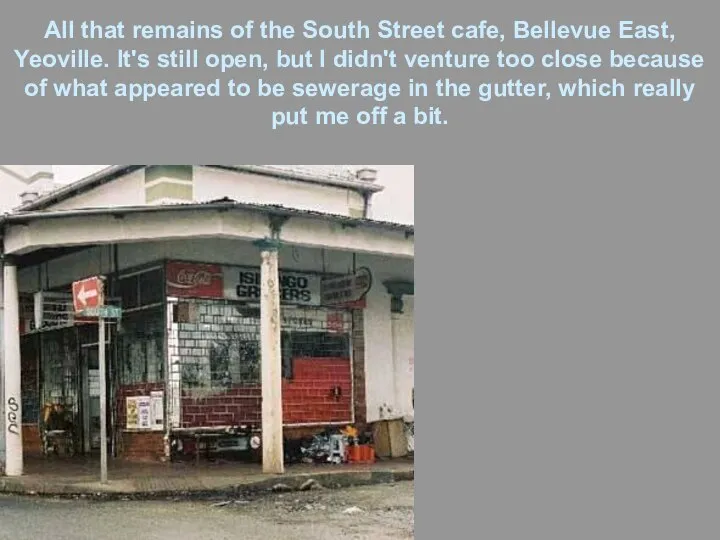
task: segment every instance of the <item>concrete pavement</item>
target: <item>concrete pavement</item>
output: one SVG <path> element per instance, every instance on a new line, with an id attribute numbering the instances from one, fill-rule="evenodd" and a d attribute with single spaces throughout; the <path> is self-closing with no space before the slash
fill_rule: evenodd
<path id="1" fill-rule="evenodd" d="M 192 464 L 184 463 L 133 464 L 124 462 L 111 462 L 109 469 L 109 482 L 101 485 L 99 463 L 95 460 L 70 460 L 51 458 L 47 460 L 29 460 L 26 466 L 27 474 L 18 478 L 0 477 L 0 493 L 23 495 L 94 498 L 101 499 L 160 499 L 172 497 L 197 498 L 220 497 L 236 494 L 269 491 L 296 491 L 314 484 L 331 488 L 389 483 L 414 479 L 414 462 L 410 460 L 379 461 L 371 465 L 295 465 L 287 467 L 285 475 L 267 475 L 262 473 L 259 465 L 232 462 Z"/>

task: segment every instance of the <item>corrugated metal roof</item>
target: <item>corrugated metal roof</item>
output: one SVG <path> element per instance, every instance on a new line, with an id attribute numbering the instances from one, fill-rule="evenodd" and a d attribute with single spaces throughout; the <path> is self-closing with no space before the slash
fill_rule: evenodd
<path id="1" fill-rule="evenodd" d="M 234 165 L 229 166 L 217 165 L 205 165 L 211 167 L 243 170 L 260 174 L 272 175 L 276 174 L 284 178 L 340 186 L 359 191 L 370 192 L 382 191 L 383 187 L 374 183 L 357 180 L 356 171 L 365 166 L 339 165 Z M 18 211 L 27 211 L 42 210 L 72 197 L 78 194 L 95 188 L 119 177 L 150 165 L 112 165 L 94 173 L 87 177 L 62 186 L 55 190 L 17 208 Z"/>
<path id="2" fill-rule="evenodd" d="M 349 181 L 356 179 L 356 171 L 363 166 L 343 165 L 263 165 L 263 167 L 280 172 L 302 175 L 313 176 L 320 179 L 343 180 Z M 241 168 L 248 165 L 240 165 Z"/>

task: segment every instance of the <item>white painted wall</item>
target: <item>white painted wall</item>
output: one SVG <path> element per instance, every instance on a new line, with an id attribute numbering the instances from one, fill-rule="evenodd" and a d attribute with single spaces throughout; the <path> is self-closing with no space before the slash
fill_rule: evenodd
<path id="1" fill-rule="evenodd" d="M 385 190 L 373 196 L 371 215 L 374 219 L 404 223 L 414 223 L 414 167 L 410 165 L 369 165 L 378 171 L 378 184 L 384 186 Z M 68 183 L 89 175 L 110 165 L 53 165 L 57 182 Z"/>
<path id="2" fill-rule="evenodd" d="M 378 170 L 378 183 L 386 188 L 372 197 L 371 217 L 378 220 L 410 224 L 414 224 L 414 165 L 370 165 L 369 167 Z"/>
<path id="3" fill-rule="evenodd" d="M 352 206 L 359 209 L 363 209 L 363 197 L 354 191 L 330 186 L 316 185 L 307 182 L 291 181 L 261 175 L 241 173 L 201 167 L 196 167 L 194 185 L 195 199 L 199 202 L 215 200 L 225 197 L 241 202 L 256 204 L 273 204 L 340 215 L 349 215 L 349 208 Z"/>
<path id="4" fill-rule="evenodd" d="M 33 182 L 33 176 L 38 173 L 52 173 L 52 166 L 46 165 L 0 165 L 0 213 L 8 212 L 21 205 L 21 195 L 25 192 L 31 190 L 36 190 L 43 192 L 52 189 L 53 185 L 52 179 L 46 178 Z"/>
<path id="5" fill-rule="evenodd" d="M 139 206 L 145 204 L 144 189 L 144 171 L 140 170 L 98 187 L 93 190 L 81 194 L 53 206 L 53 209 L 62 210 L 86 208 L 115 207 L 122 206 Z"/>
<path id="6" fill-rule="evenodd" d="M 395 328 L 394 332 L 395 344 L 394 354 L 396 355 L 394 369 L 395 391 L 395 412 L 404 417 L 414 417 L 414 408 L 412 398 L 412 391 L 414 387 L 414 297 L 403 297 L 403 313 L 393 315 Z"/>
<path id="7" fill-rule="evenodd" d="M 3 192 L 0 196 L 0 213 L 8 212 L 20 204 L 20 194 L 26 189 L 27 185 L 20 181 L 15 177 L 0 169 L 0 188 Z"/>
<path id="8" fill-rule="evenodd" d="M 414 280 L 414 261 L 409 259 L 397 259 L 368 255 L 356 255 L 356 267 L 367 266 L 373 273 L 373 285 L 367 299 L 368 304 L 365 314 L 365 349 L 367 413 L 369 422 L 380 418 L 380 407 L 385 405 L 400 411 L 400 401 L 396 395 L 390 308 L 390 298 L 382 283 L 389 279 Z M 118 249 L 120 269 L 129 269 L 163 259 L 173 259 L 212 263 L 259 266 L 260 258 L 258 250 L 251 243 L 224 239 L 121 244 Z M 109 247 L 102 247 L 72 254 L 42 266 L 23 270 L 19 272 L 20 290 L 27 293 L 46 288 L 69 286 L 75 280 L 92 275 L 109 273 L 111 266 L 111 251 Z M 284 246 L 280 252 L 280 265 L 281 269 L 335 273 L 347 273 L 353 270 L 353 255 L 347 252 L 331 251 L 324 253 L 317 249 Z M 414 355 L 414 310 L 412 297 L 404 297 L 407 321 L 399 337 L 401 355 L 408 358 Z M 407 386 L 412 383 L 412 372 L 405 374 Z"/>
<path id="9" fill-rule="evenodd" d="M 396 373 L 393 355 L 392 321 L 390 308 L 391 298 L 383 284 L 386 280 L 399 280 L 414 281 L 414 262 L 410 260 L 399 261 L 387 258 L 366 256 L 357 257 L 357 265 L 371 267 L 373 274 L 373 286 L 367 298 L 367 308 L 365 312 L 365 345 L 366 397 L 368 421 L 372 422 L 384 417 L 407 414 L 401 405 L 400 396 L 396 395 L 395 377 Z M 406 316 L 411 318 L 397 337 L 401 356 L 409 356 L 410 348 L 414 346 L 414 305 L 412 297 L 404 297 Z M 406 387 L 412 383 L 410 371 L 404 373 L 404 383 Z"/>
<path id="10" fill-rule="evenodd" d="M 194 167 L 194 202 L 206 202 L 226 197 L 241 202 L 256 204 L 271 204 L 341 215 L 350 215 L 350 208 L 362 211 L 364 202 L 362 195 L 351 190 L 331 186 L 317 185 L 308 182 L 292 181 L 256 174 L 242 173 L 204 167 Z M 144 170 L 140 170 L 53 206 L 58 210 L 70 209 L 127 206 L 137 206 L 146 204 L 144 188 Z"/>

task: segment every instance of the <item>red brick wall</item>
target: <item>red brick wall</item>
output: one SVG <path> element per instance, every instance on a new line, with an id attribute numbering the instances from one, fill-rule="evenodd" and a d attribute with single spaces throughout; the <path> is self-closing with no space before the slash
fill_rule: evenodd
<path id="1" fill-rule="evenodd" d="M 161 432 L 123 432 L 122 437 L 122 452 L 121 457 L 131 461 L 160 461 L 164 456 L 164 434 Z"/>
<path id="2" fill-rule="evenodd" d="M 352 412 L 352 382 L 350 358 L 294 358 L 293 363 L 293 379 L 283 380 L 282 394 L 283 398 L 283 420 L 285 424 L 350 422 Z M 341 394 L 337 399 L 332 393 L 334 387 L 340 387 Z"/>
<path id="3" fill-rule="evenodd" d="M 259 424 L 261 411 L 261 385 L 234 385 L 227 390 L 216 394 L 203 397 L 195 397 L 187 392 L 183 392 L 182 403 L 182 427 L 201 427 L 246 424 Z"/>
<path id="4" fill-rule="evenodd" d="M 42 453 L 42 442 L 38 425 L 30 424 L 24 424 L 22 427 L 22 432 L 23 452 L 27 455 L 38 455 Z"/>
<path id="5" fill-rule="evenodd" d="M 138 383 L 140 384 L 124 385 L 118 388 L 116 401 L 117 425 L 121 435 L 120 457 L 133 461 L 157 461 L 164 457 L 164 432 L 125 432 L 126 420 L 126 397 L 139 396 L 149 396 L 152 391 L 165 391 L 165 383 Z"/>
<path id="6" fill-rule="evenodd" d="M 283 379 L 283 409 L 284 423 L 328 423 L 349 421 L 351 416 L 352 382 L 350 360 L 341 358 L 295 358 L 293 366 L 293 379 Z M 195 397 L 185 392 L 182 399 L 182 427 L 192 427 L 249 424 L 261 425 L 261 385 L 236 385 L 225 391 L 209 396 Z M 331 393 L 334 386 L 340 386 L 342 395 L 336 400 Z"/>

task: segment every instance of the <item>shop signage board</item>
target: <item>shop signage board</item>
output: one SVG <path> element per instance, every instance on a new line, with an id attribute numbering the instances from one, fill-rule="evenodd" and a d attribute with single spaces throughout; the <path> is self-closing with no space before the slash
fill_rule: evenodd
<path id="1" fill-rule="evenodd" d="M 229 266 L 171 261 L 166 265 L 167 296 L 181 298 L 197 298 L 238 300 L 252 302 L 260 302 L 261 277 L 259 268 L 251 267 Z M 281 303 L 310 306 L 321 306 L 321 276 L 313 274 L 280 271 L 281 289 Z"/>
<path id="2" fill-rule="evenodd" d="M 280 271 L 279 275 L 280 281 L 280 298 L 281 304 L 289 304 L 311 306 L 320 306 L 321 276 L 310 274 Z M 259 302 L 261 295 L 261 274 L 259 268 L 241 267 L 224 267 L 223 270 L 225 287 L 223 296 L 227 299 L 255 302 Z"/>
<path id="3" fill-rule="evenodd" d="M 190 263 L 171 261 L 166 264 L 166 287 L 168 296 L 183 298 L 204 298 L 219 299 L 223 298 L 223 271 L 220 265 Z"/>
<path id="4" fill-rule="evenodd" d="M 372 276 L 371 272 L 368 268 L 362 267 L 352 274 L 324 279 L 321 284 L 321 302 L 323 306 L 349 307 L 361 309 L 366 307 L 366 296 L 372 286 Z"/>

